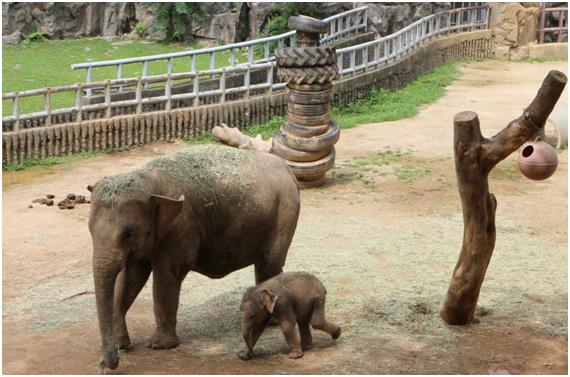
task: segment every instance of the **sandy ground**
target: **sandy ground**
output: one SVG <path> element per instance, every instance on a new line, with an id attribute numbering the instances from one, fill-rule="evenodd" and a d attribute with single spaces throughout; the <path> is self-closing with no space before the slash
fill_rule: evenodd
<path id="1" fill-rule="evenodd" d="M 549 69 L 567 70 L 567 63 L 514 63 L 489 60 L 462 65 L 463 76 L 447 89 L 447 95 L 424 109 L 415 118 L 343 130 L 337 149 L 337 165 L 324 187 L 302 191 L 302 208 L 297 231 L 287 258 L 286 270 L 306 270 L 318 276 L 328 288 L 327 317 L 343 326 L 342 338 L 334 342 L 326 334 L 314 332 L 315 348 L 298 360 L 287 359 L 285 342 L 278 328 L 268 330 L 258 343 L 256 359 L 243 363 L 235 355 L 244 344 L 239 332 L 238 307 L 243 290 L 253 282 L 253 268 L 246 268 L 218 281 L 191 273 L 183 285 L 178 328 L 181 345 L 174 350 L 152 351 L 145 346 L 154 329 L 150 280 L 127 317 L 134 349 L 121 354 L 120 374 L 266 374 L 447 373 L 505 374 L 510 373 L 567 374 L 567 315 L 567 150 L 559 153 L 559 169 L 551 179 L 541 182 L 526 181 L 517 170 L 513 155 L 494 169 L 490 183 L 498 201 L 496 247 L 479 300 L 476 324 L 463 327 L 445 326 L 437 316 L 461 245 L 462 217 L 455 179 L 452 151 L 452 116 L 463 109 L 478 112 L 484 133 L 489 137 L 519 115 L 532 98 Z M 69 192 L 87 194 L 85 186 L 104 176 L 132 170 L 153 157 L 185 148 L 183 143 L 163 143 L 102 156 L 61 167 L 3 174 L 3 373 L 15 374 L 96 374 L 99 346 L 91 269 L 91 239 L 87 228 L 88 204 L 68 210 L 29 204 L 33 198 L 50 193 L 60 198 Z"/>

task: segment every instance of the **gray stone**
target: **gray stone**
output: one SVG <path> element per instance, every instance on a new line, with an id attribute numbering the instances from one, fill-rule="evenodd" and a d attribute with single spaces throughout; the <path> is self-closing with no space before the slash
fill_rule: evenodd
<path id="1" fill-rule="evenodd" d="M 21 32 L 17 30 L 12 33 L 12 34 L 4 36 L 3 34 L 2 39 L 2 43 L 4 44 L 11 45 L 15 45 L 20 43 L 22 39 Z"/>

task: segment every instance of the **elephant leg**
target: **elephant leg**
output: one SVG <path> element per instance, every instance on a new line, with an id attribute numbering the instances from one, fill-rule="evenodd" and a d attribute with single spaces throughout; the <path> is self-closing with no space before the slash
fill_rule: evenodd
<path id="1" fill-rule="evenodd" d="M 283 271 L 283 267 L 287 256 L 288 250 L 295 232 L 299 208 L 285 200 L 279 204 L 277 220 L 267 239 L 264 243 L 260 254 L 261 256 L 255 264 L 255 273 L 256 285 L 279 274 Z"/>
<path id="2" fill-rule="evenodd" d="M 156 324 L 156 330 L 150 341 L 149 347 L 155 349 L 168 349 L 173 348 L 179 345 L 179 341 L 176 334 L 177 308 L 178 309 L 181 284 L 185 275 L 181 276 L 177 276 L 167 268 L 163 268 L 153 271 L 153 289 L 154 309 Z"/>
<path id="3" fill-rule="evenodd" d="M 301 340 L 301 344 L 303 351 L 312 349 L 313 345 L 312 336 L 310 328 L 310 324 L 307 320 L 302 322 L 298 322 Z"/>
<path id="4" fill-rule="evenodd" d="M 117 278 L 115 286 L 114 315 L 114 331 L 116 342 L 120 349 L 125 349 L 129 347 L 130 341 L 125 318 L 127 312 L 147 281 L 151 271 L 151 264 L 147 261 L 142 260 L 127 267 L 120 272 Z"/>
<path id="5" fill-rule="evenodd" d="M 330 334 L 333 339 L 337 339 L 341 333 L 341 327 L 333 323 L 326 320 L 325 313 L 325 299 L 321 298 L 316 301 L 314 305 L 314 308 L 310 323 L 313 328 L 321 330 L 326 332 Z"/>

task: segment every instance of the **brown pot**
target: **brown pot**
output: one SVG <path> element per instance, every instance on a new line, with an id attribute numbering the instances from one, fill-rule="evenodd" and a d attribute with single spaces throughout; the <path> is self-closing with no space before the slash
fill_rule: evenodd
<path id="1" fill-rule="evenodd" d="M 522 174 L 526 177 L 532 180 L 544 180 L 550 177 L 556 170 L 558 163 L 557 155 L 554 149 L 547 143 L 539 139 L 526 143 L 521 148 L 517 158 L 517 164 Z"/>

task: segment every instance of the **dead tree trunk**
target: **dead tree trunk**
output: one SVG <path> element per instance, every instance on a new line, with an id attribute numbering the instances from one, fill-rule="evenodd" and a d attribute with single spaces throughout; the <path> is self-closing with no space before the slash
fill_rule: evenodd
<path id="1" fill-rule="evenodd" d="M 265 142 L 259 134 L 254 138 L 247 135 L 242 134 L 238 128 L 233 128 L 223 124 L 220 126 L 215 126 L 212 131 L 214 137 L 227 144 L 242 149 L 247 149 L 270 153 L 272 152 L 272 138 Z"/>
<path id="2" fill-rule="evenodd" d="M 559 98 L 567 82 L 566 76 L 558 71 L 551 71 L 544 80 L 540 89 L 530 105 L 519 118 L 514 120 L 505 128 L 490 139 L 484 138 L 481 133 L 477 114 L 469 111 L 458 113 L 454 119 L 454 147 L 456 172 L 463 213 L 464 227 L 463 244 L 440 315 L 445 322 L 455 325 L 462 325 L 471 322 L 485 274 L 493 252 L 496 237 L 495 226 L 495 212 L 497 203 L 494 195 L 489 192 L 488 176 L 494 166 L 520 147 L 541 129 Z"/>

